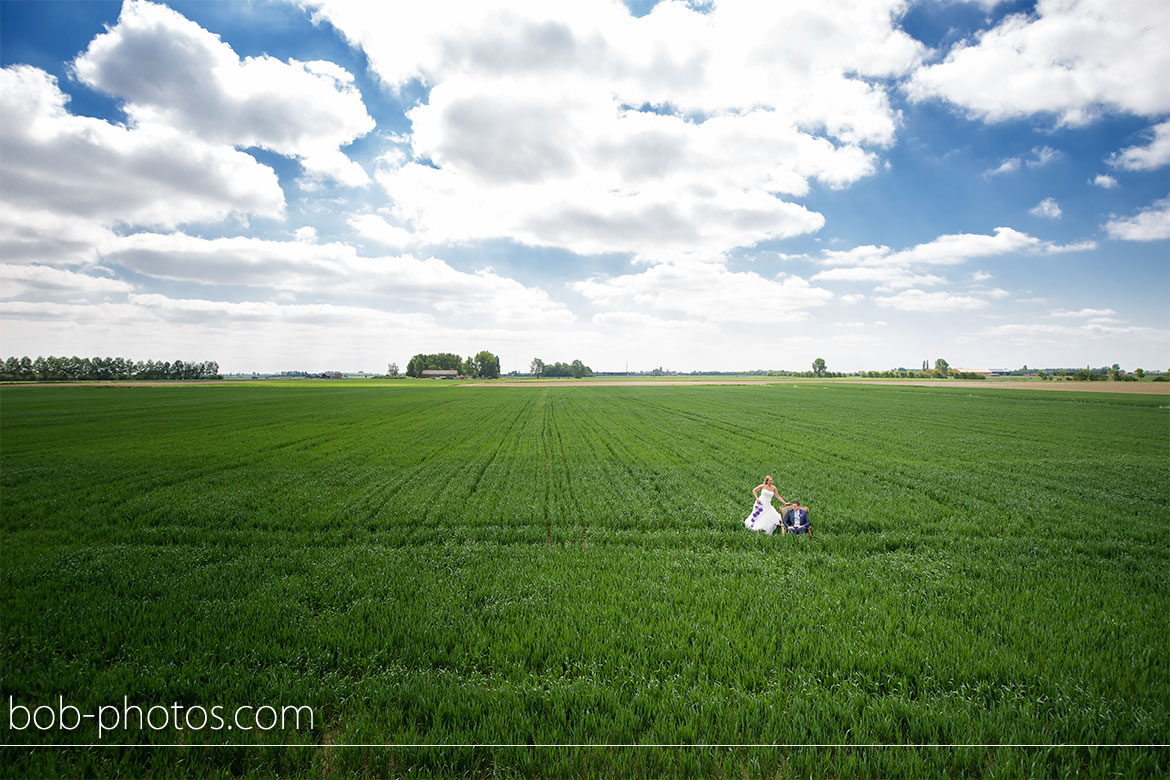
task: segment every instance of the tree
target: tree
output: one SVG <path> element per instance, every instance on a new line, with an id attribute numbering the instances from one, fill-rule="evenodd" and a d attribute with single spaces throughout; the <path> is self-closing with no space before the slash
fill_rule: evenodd
<path id="1" fill-rule="evenodd" d="M 530 365 L 530 371 L 533 375 L 538 377 L 543 374 L 545 367 L 544 361 L 539 358 L 534 358 Z"/>
<path id="2" fill-rule="evenodd" d="M 948 363 L 945 359 L 939 358 L 935 360 L 935 370 L 944 378 L 948 376 L 949 368 L 950 368 Z"/>
<path id="3" fill-rule="evenodd" d="M 485 378 L 499 378 L 500 374 L 499 361 L 499 357 L 490 352 L 485 350 L 478 353 L 475 358 L 476 375 Z"/>
<path id="4" fill-rule="evenodd" d="M 388 365 L 388 369 L 387 372 L 389 376 L 395 377 L 399 375 L 399 368 L 398 364 L 394 362 L 390 362 Z"/>
<path id="5" fill-rule="evenodd" d="M 1145 375 L 1144 369 L 1140 368 L 1135 369 L 1134 373 L 1139 380 L 1143 379 Z"/>
<path id="6" fill-rule="evenodd" d="M 814 375 L 819 377 L 824 375 L 826 371 L 826 363 L 823 358 L 817 357 L 812 364 L 812 368 Z"/>
<path id="7" fill-rule="evenodd" d="M 477 376 L 477 366 L 475 360 L 469 355 L 462 363 L 458 370 L 463 376 Z"/>

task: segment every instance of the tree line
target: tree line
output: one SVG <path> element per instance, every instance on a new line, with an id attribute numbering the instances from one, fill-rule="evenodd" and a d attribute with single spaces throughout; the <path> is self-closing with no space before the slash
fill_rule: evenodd
<path id="1" fill-rule="evenodd" d="M 500 378 L 499 357 L 484 349 L 473 357 L 469 356 L 465 359 L 454 353 L 415 354 L 407 364 L 406 375 L 413 377 L 421 377 L 424 370 L 453 370 L 464 376 L 484 378 Z M 395 372 L 398 367 L 394 365 Z"/>
<path id="2" fill-rule="evenodd" d="M 579 378 L 593 376 L 593 370 L 578 359 L 574 359 L 569 365 L 558 361 L 548 365 L 541 358 L 534 358 L 530 365 L 530 372 L 537 377 L 568 377 Z"/>
<path id="3" fill-rule="evenodd" d="M 120 357 L 99 357 L 87 358 L 56 356 L 38 357 L 34 360 L 25 356 L 20 358 L 10 357 L 5 360 L 0 375 L 0 381 L 27 381 L 148 380 L 192 380 L 221 378 L 218 363 L 214 361 L 196 362 L 186 362 L 179 360 L 168 362 L 150 360 L 143 362 Z"/>

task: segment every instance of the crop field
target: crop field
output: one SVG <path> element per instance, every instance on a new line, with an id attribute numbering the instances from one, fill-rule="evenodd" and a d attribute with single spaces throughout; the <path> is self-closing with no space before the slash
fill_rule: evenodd
<path id="1" fill-rule="evenodd" d="M 1170 643 L 1170 399 L 1166 396 L 822 384 L 674 387 L 507 387 L 323 382 L 199 387 L 13 387 L 0 390 L 0 675 L 4 776 L 691 776 L 1164 776 L 1169 773 Z M 267 729 L 159 728 L 20 728 L 12 713 L 42 707 L 40 724 L 67 704 L 86 714 L 126 702 L 146 708 L 311 707 L 312 725 Z M 812 506 L 814 538 L 768 537 L 744 529 L 754 486 L 773 474 L 781 495 Z M 91 745 L 50 750 L 27 745 Z"/>

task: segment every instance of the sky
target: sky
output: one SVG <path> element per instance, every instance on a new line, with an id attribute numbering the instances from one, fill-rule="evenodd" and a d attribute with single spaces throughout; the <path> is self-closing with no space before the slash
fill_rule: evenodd
<path id="1" fill-rule="evenodd" d="M 1170 360 L 1170 4 L 1162 0 L 692 2 L 640 0 L 385 3 L 321 0 L 226 2 L 0 2 L 0 353 L 219 362 L 222 372 L 381 371 L 420 352 L 497 353 L 503 371 L 527 371 L 531 361 L 583 361 L 597 371 L 807 369 L 819 356 L 832 372 L 912 367 L 943 357 L 952 367 L 991 368 L 1102 366 L 1167 370 Z"/>

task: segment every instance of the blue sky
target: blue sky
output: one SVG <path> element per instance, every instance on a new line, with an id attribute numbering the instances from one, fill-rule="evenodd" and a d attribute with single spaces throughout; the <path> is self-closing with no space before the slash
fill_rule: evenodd
<path id="1" fill-rule="evenodd" d="M 497 352 L 504 371 L 526 369 L 531 359 L 584 361 L 598 370 L 806 368 L 819 356 L 834 370 L 881 369 L 943 358 L 960 367 L 1079 366 L 1170 368 L 1170 9 L 1165 2 L 840 1 L 799 3 L 661 2 L 350 4 L 332 2 L 20 2 L 0 1 L 0 128 L 0 352 L 219 361 L 224 371 L 381 370 L 420 351 Z"/>

